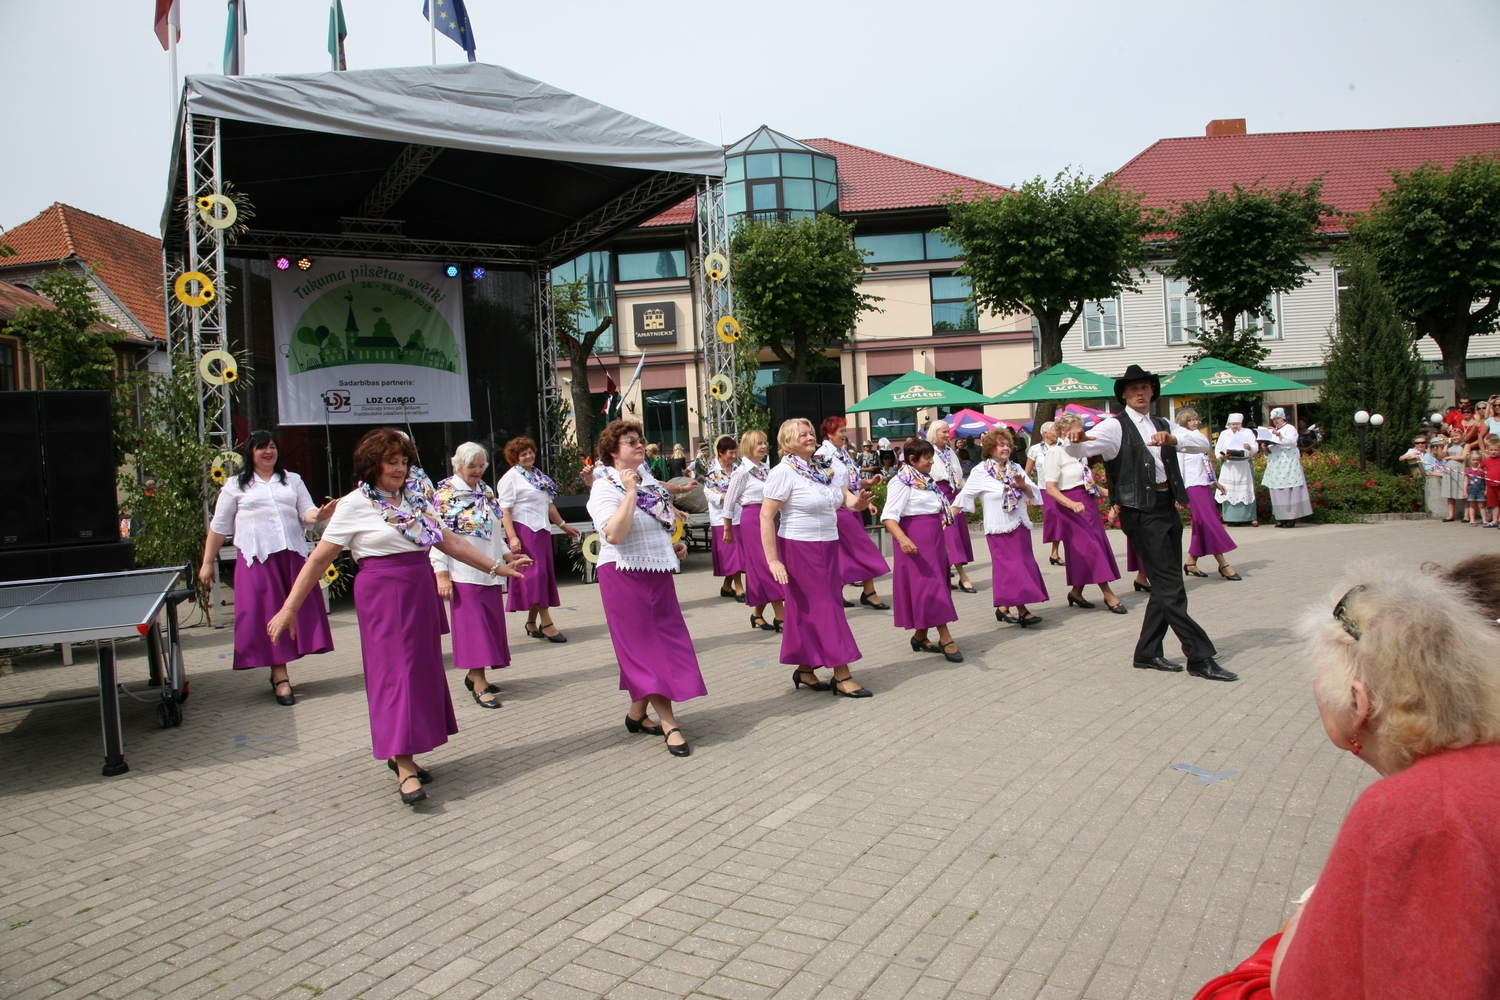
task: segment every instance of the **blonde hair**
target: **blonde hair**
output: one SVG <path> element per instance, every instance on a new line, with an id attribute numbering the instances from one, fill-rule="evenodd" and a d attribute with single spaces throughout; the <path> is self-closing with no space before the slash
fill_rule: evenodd
<path id="1" fill-rule="evenodd" d="M 1060 439 L 1074 427 L 1082 427 L 1082 419 L 1078 414 L 1070 412 L 1064 412 L 1057 415 L 1053 422 L 1053 429 Z"/>
<path id="2" fill-rule="evenodd" d="M 1200 419 L 1200 415 L 1196 409 L 1192 407 L 1182 407 L 1175 411 L 1174 419 L 1180 424 L 1185 426 L 1188 421 L 1194 419 Z"/>
<path id="3" fill-rule="evenodd" d="M 1467 596 L 1448 582 L 1392 562 L 1366 562 L 1351 566 L 1331 595 L 1329 607 L 1343 600 L 1343 613 L 1359 637 L 1351 635 L 1343 622 L 1324 611 L 1313 612 L 1303 628 L 1311 647 L 1315 697 L 1321 706 L 1334 706 L 1346 700 L 1352 682 L 1359 681 L 1369 690 L 1371 730 L 1378 732 L 1403 767 L 1432 752 L 1500 741 L 1500 628 L 1480 615 Z"/>
<path id="4" fill-rule="evenodd" d="M 767 436 L 763 431 L 751 429 L 747 431 L 740 437 L 738 445 L 738 458 L 754 460 L 754 451 L 761 444 L 767 442 Z"/>
<path id="5" fill-rule="evenodd" d="M 778 430 L 777 437 L 778 451 L 783 456 L 796 449 L 801 428 L 805 426 L 813 430 L 812 422 L 804 418 L 792 418 L 783 422 Z"/>
<path id="6" fill-rule="evenodd" d="M 672 450 L 672 458 L 685 458 L 685 449 L 681 443 L 674 443 Z"/>

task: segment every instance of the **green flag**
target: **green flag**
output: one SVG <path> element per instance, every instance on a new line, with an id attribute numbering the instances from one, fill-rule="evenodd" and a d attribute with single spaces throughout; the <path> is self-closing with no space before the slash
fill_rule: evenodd
<path id="1" fill-rule="evenodd" d="M 341 0 L 331 0 L 329 15 L 329 24 L 327 48 L 331 57 L 333 70 L 338 71 L 348 70 L 344 43 L 347 35 L 347 30 L 342 9 Z"/>

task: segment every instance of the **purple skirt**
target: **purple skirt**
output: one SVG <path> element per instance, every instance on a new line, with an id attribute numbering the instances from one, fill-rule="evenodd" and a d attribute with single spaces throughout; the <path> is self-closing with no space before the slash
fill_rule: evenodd
<path id="1" fill-rule="evenodd" d="M 838 541 L 838 572 L 842 585 L 851 585 L 888 575 L 891 571 L 876 542 L 870 537 L 859 514 L 841 505 L 837 511 Z"/>
<path id="2" fill-rule="evenodd" d="M 273 646 L 266 632 L 266 625 L 280 609 L 305 563 L 305 558 L 291 550 L 282 550 L 257 563 L 246 562 L 243 553 L 237 554 L 234 581 L 235 608 L 233 668 L 237 670 L 286 664 L 305 655 L 324 653 L 334 649 L 326 610 L 321 592 L 316 591 L 303 602 L 296 619 L 296 639 L 286 634 Z"/>
<path id="3" fill-rule="evenodd" d="M 1189 556 L 1196 560 L 1200 556 L 1226 553 L 1238 548 L 1222 524 L 1219 506 L 1215 498 L 1213 486 L 1193 486 L 1187 488 L 1192 526 Z"/>
<path id="4" fill-rule="evenodd" d="M 620 669 L 620 689 L 628 692 L 632 701 L 639 701 L 650 695 L 658 695 L 676 703 L 705 695 L 706 688 L 675 591 L 672 573 L 621 569 L 612 562 L 598 565 L 597 575 L 606 622 Z"/>
<path id="5" fill-rule="evenodd" d="M 1077 514 L 1059 502 L 1055 507 L 1061 531 L 1061 540 L 1066 548 L 1066 580 L 1070 587 L 1111 582 L 1119 578 L 1120 573 L 1094 499 L 1080 486 L 1063 492 L 1065 498 L 1084 505 L 1084 510 Z"/>
<path id="6" fill-rule="evenodd" d="M 897 545 L 893 557 L 894 567 L 892 607 L 895 627 L 902 629 L 926 629 L 956 621 L 957 616 L 948 582 L 947 548 L 940 513 L 903 516 L 899 522 L 901 529 L 917 547 L 916 554 L 908 554 Z"/>
<path id="7" fill-rule="evenodd" d="M 370 720 L 373 757 L 385 760 L 397 755 L 425 753 L 445 743 L 458 729 L 444 672 L 440 633 L 442 610 L 425 550 L 363 559 L 355 576 L 354 591 Z"/>
<path id="8" fill-rule="evenodd" d="M 862 657 L 846 618 L 843 605 L 840 569 L 842 542 L 842 531 L 840 541 L 808 542 L 778 538 L 778 550 L 788 576 L 785 600 L 785 621 L 780 656 L 781 663 L 810 667 L 819 666 L 834 667 L 850 663 Z"/>
<path id="9" fill-rule="evenodd" d="M 505 610 L 529 612 L 535 606 L 560 607 L 554 564 L 552 535 L 548 530 L 537 531 L 517 522 L 513 522 L 522 553 L 530 557 L 534 564 L 523 570 L 524 578 L 507 577 L 509 595 Z"/>
<path id="10" fill-rule="evenodd" d="M 712 538 L 711 553 L 712 558 L 713 576 L 719 578 L 732 576 L 741 572 L 743 568 L 743 557 L 738 547 L 724 543 L 724 527 L 721 521 L 711 527 Z"/>
<path id="11" fill-rule="evenodd" d="M 761 504 L 752 504 L 742 507 L 741 522 L 734 530 L 735 544 L 740 553 L 745 576 L 746 604 L 751 607 L 761 607 L 771 602 L 784 600 L 785 588 L 771 576 L 762 545 Z"/>
<path id="12" fill-rule="evenodd" d="M 1126 568 L 1128 572 L 1144 572 L 1141 566 L 1132 542 L 1127 536 L 1126 553 Z"/>
<path id="13" fill-rule="evenodd" d="M 452 668 L 465 670 L 507 666 L 511 663 L 504 614 L 504 601 L 501 587 L 454 582 L 451 603 Z"/>
<path id="14" fill-rule="evenodd" d="M 1048 601 L 1049 596 L 1032 549 L 1031 532 L 1023 527 L 1004 534 L 986 534 L 986 538 L 991 556 L 993 600 L 994 607 L 1007 607 Z"/>
<path id="15" fill-rule="evenodd" d="M 955 517 L 954 523 L 945 529 L 949 564 L 965 564 L 973 561 L 973 547 L 967 519 L 961 513 Z M 938 481 L 936 485 L 938 493 L 951 505 L 957 493 L 947 481 Z"/>
<path id="16" fill-rule="evenodd" d="M 1061 533 L 1056 512 L 1056 501 L 1045 489 L 1043 493 L 1042 540 L 1045 543 L 1061 542 Z"/>

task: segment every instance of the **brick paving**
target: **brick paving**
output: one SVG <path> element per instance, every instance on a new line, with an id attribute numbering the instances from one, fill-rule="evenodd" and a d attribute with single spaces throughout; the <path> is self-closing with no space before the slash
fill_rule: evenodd
<path id="1" fill-rule="evenodd" d="M 263 671 L 229 671 L 230 630 L 187 629 L 184 650 L 193 688 L 181 729 L 157 730 L 153 705 L 126 700 L 122 708 L 129 775 L 102 779 L 97 708 L 89 704 L 0 713 L 0 753 L 9 766 L 0 809 L 0 997 L 283 997 L 306 998 L 672 998 L 1185 998 L 1273 933 L 1319 870 L 1348 806 L 1374 773 L 1327 743 L 1314 708 L 1294 623 L 1327 593 L 1344 561 L 1365 554 L 1447 562 L 1500 541 L 1479 530 L 1433 522 L 1236 530 L 1243 583 L 1190 581 L 1191 607 L 1242 681 L 1231 685 L 1129 668 L 1144 595 L 1124 593 L 1130 616 L 1064 609 L 1062 570 L 1042 563 L 1053 598 L 1032 631 L 994 623 L 984 560 L 970 568 L 980 594 L 957 594 L 964 664 L 911 652 L 886 613 L 848 612 L 865 657 L 853 669 L 877 697 L 860 702 L 792 689 L 774 634 L 749 630 L 745 608 L 719 598 L 703 554 L 676 581 L 711 694 L 680 707 L 694 756 L 671 758 L 659 739 L 626 735 L 616 670 L 595 587 L 564 584 L 566 646 L 528 641 L 511 615 L 515 664 L 500 674 L 504 709 L 482 711 L 449 673 L 461 733 L 422 761 L 437 777 L 423 805 L 401 806 L 392 774 L 371 759 L 353 608 L 334 607 L 335 652 L 292 665 L 299 705 L 277 707 Z M 0 702 L 89 686 L 92 652 L 82 649 L 76 667 L 53 666 L 55 653 L 24 656 L 0 683 Z M 140 643 L 124 643 L 122 678 L 145 677 Z M 1234 773 L 1208 782 L 1171 765 Z"/>

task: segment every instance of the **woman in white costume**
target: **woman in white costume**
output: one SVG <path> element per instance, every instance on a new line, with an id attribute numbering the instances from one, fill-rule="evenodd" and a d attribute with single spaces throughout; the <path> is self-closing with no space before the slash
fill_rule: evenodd
<path id="1" fill-rule="evenodd" d="M 1299 449 L 1297 428 L 1288 422 L 1283 408 L 1278 407 L 1271 410 L 1271 440 L 1268 444 L 1269 456 L 1261 484 L 1269 491 L 1277 527 L 1295 528 L 1297 519 L 1312 515 L 1312 509 Z"/>
<path id="2" fill-rule="evenodd" d="M 1239 413 L 1230 413 L 1227 419 L 1227 425 L 1218 437 L 1214 451 L 1221 464 L 1218 475 L 1219 484 L 1222 488 L 1217 498 L 1222 507 L 1222 519 L 1227 524 L 1241 524 L 1258 525 L 1252 459 L 1258 450 L 1255 433 L 1244 426 L 1244 416 Z"/>

